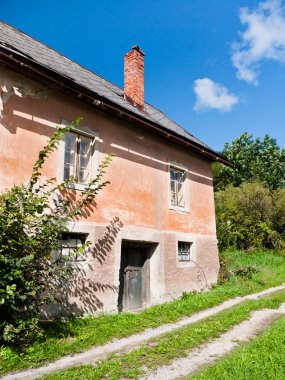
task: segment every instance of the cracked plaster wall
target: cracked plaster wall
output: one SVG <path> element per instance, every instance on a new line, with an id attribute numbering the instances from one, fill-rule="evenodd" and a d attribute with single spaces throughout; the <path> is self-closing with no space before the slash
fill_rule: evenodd
<path id="1" fill-rule="evenodd" d="M 219 267 L 217 249 L 212 174 L 210 162 L 199 156 L 149 133 L 135 126 L 122 121 L 81 102 L 5 68 L 0 68 L 0 161 L 0 186 L 2 190 L 13 185 L 28 181 L 38 153 L 54 130 L 55 126 L 63 120 L 73 120 L 80 115 L 83 119 L 82 124 L 99 134 L 99 157 L 101 161 L 108 152 L 116 154 L 106 174 L 112 184 L 101 191 L 96 199 L 96 207 L 85 214 L 83 223 L 89 223 L 93 231 L 94 244 L 106 234 L 109 222 L 115 218 L 120 225 L 121 232 L 114 236 L 114 241 L 105 250 L 104 260 L 94 259 L 92 272 L 86 267 L 87 276 L 94 282 L 87 287 L 92 290 L 99 310 L 112 311 L 116 310 L 118 279 L 118 269 L 120 264 L 121 242 L 123 231 L 133 231 L 128 236 L 133 240 L 144 240 L 151 239 L 149 231 L 157 234 L 160 248 L 153 257 L 150 282 L 151 294 L 149 304 L 157 303 L 177 297 L 184 291 L 205 288 L 205 277 L 208 284 L 216 281 Z M 189 200 L 189 212 L 170 210 L 169 205 L 169 179 L 168 166 L 170 161 L 174 161 L 187 168 Z M 177 238 L 187 241 L 187 237 L 195 239 L 195 258 L 204 273 L 196 265 L 183 267 L 177 264 Z M 58 151 L 49 158 L 43 169 L 43 178 L 58 177 Z M 68 296 L 73 304 L 83 305 L 82 296 L 73 294 Z"/>

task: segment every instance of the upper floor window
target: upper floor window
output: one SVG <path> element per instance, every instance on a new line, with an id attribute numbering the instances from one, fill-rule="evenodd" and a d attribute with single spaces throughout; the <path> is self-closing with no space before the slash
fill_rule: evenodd
<path id="1" fill-rule="evenodd" d="M 184 208 L 185 206 L 185 188 L 184 184 L 186 175 L 185 176 L 185 171 L 171 166 L 170 169 L 170 177 L 171 199 L 171 206 L 179 207 Z"/>
<path id="2" fill-rule="evenodd" d="M 99 133 L 87 126 L 76 126 L 73 130 L 64 134 L 64 138 L 61 140 L 59 148 L 58 183 L 60 183 L 71 178 L 75 178 L 75 180 L 67 184 L 68 187 L 78 190 L 84 190 L 87 184 L 95 178 L 97 174 L 97 170 L 99 162 Z M 69 121 L 63 120 L 61 125 L 69 125 Z"/>
<path id="3" fill-rule="evenodd" d="M 91 178 L 91 163 L 92 151 L 93 139 L 82 135 L 77 133 L 67 132 L 64 139 L 65 143 L 64 156 L 64 168 L 63 179 L 65 180 L 71 177 L 75 178 L 79 184 L 85 184 L 89 182 Z"/>

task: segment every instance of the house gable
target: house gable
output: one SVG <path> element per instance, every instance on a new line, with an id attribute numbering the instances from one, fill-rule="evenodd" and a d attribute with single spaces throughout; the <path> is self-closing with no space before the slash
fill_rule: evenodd
<path id="1" fill-rule="evenodd" d="M 106 175 L 112 184 L 98 194 L 94 208 L 88 211 L 83 219 L 70 225 L 70 231 L 78 236 L 83 235 L 92 241 L 93 246 L 87 260 L 79 263 L 82 278 L 70 286 L 67 298 L 76 310 L 86 314 L 101 311 L 115 311 L 121 308 L 144 307 L 180 296 L 182 292 L 205 288 L 216 281 L 219 267 L 218 262 L 211 163 L 218 155 L 178 126 L 159 111 L 145 103 L 145 111 L 138 109 L 122 96 L 122 90 L 108 83 L 104 84 L 117 100 L 112 102 L 102 90 L 101 96 L 87 88 L 71 87 L 72 78 L 65 78 L 64 86 L 56 82 L 62 75 L 54 72 L 51 81 L 43 75 L 51 74 L 50 67 L 41 67 L 37 74 L 39 63 L 26 54 L 22 55 L 19 49 L 11 45 L 0 48 L 1 53 L 13 50 L 12 57 L 3 59 L 0 68 L 2 109 L 1 114 L 1 163 L 0 180 L 2 188 L 27 181 L 38 153 L 54 130 L 64 120 L 73 120 L 78 116 L 84 118 L 76 133 L 96 138 L 97 162 L 101 161 L 109 153 L 116 153 Z M 176 198 L 181 195 L 178 183 L 182 183 L 187 207 L 180 207 L 182 203 L 172 204 L 170 172 L 171 167 L 183 172 L 183 180 L 176 179 Z M 131 294 L 124 293 L 132 278 L 128 269 L 130 265 L 141 274 L 139 280 L 145 289 L 139 295 L 135 292 L 138 302 L 130 303 Z M 56 177 L 64 165 L 59 155 L 64 152 L 57 151 L 52 155 L 43 169 L 43 176 L 47 178 Z M 189 247 L 189 260 L 181 260 L 181 247 Z M 100 90 L 104 81 L 101 77 L 98 86 Z M 51 50 L 51 62 L 54 56 Z M 12 65 L 11 59 L 17 60 Z M 91 100 L 86 101 L 87 94 Z"/>

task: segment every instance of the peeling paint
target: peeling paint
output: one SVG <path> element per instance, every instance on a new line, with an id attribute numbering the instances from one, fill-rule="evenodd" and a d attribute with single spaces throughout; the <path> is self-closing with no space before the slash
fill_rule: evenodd
<path id="1" fill-rule="evenodd" d="M 14 86 L 13 85 L 13 89 L 16 96 L 23 97 L 23 95 L 20 91 L 18 87 Z"/>
<path id="2" fill-rule="evenodd" d="M 5 105 L 10 98 L 10 97 L 15 96 L 22 98 L 29 96 L 37 100 L 44 99 L 48 97 L 49 91 L 45 88 L 34 83 L 33 81 L 25 79 L 21 76 L 15 73 L 13 76 L 9 75 L 10 73 L 6 68 L 0 68 L 0 117 L 3 117 Z"/>

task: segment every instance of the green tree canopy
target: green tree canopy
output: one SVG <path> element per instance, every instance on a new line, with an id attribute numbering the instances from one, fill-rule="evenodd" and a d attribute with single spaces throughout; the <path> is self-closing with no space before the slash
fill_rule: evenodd
<path id="1" fill-rule="evenodd" d="M 217 163 L 213 164 L 213 169 L 215 190 L 224 190 L 227 186 L 231 185 L 235 187 L 239 186 L 245 182 L 262 182 L 271 189 L 285 188 L 285 148 L 281 149 L 277 144 L 277 141 L 266 134 L 263 140 L 259 138 L 254 139 L 251 134 L 245 132 L 230 144 L 226 143 L 222 152 L 223 155 L 235 165 L 234 168 L 227 167 Z"/>

